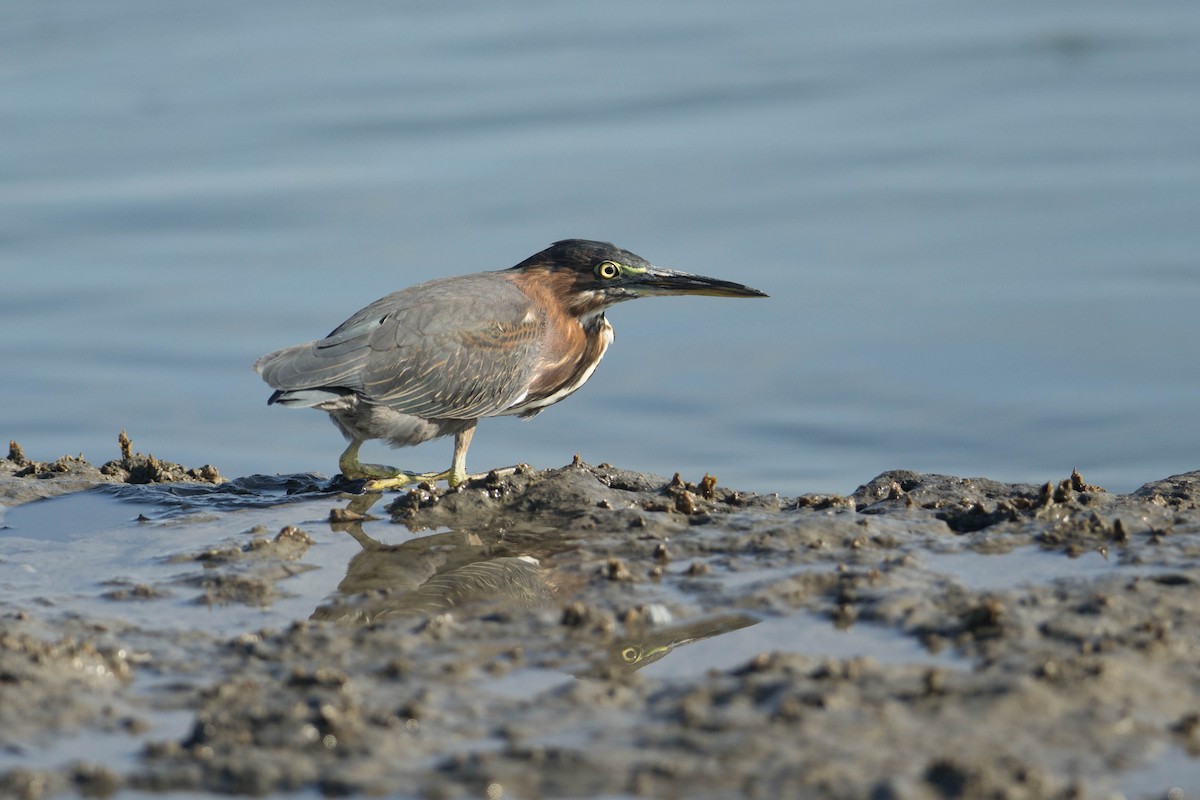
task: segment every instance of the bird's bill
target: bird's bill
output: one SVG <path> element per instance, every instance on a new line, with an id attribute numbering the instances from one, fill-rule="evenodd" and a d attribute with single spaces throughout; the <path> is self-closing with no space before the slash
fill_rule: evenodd
<path id="1" fill-rule="evenodd" d="M 641 294 L 652 295 L 705 295 L 723 297 L 768 297 L 766 293 L 742 284 L 659 267 L 651 267 L 634 281 L 631 287 Z"/>

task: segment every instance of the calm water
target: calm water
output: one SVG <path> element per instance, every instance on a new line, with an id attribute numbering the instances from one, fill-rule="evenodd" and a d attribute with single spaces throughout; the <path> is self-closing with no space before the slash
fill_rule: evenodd
<path id="1" fill-rule="evenodd" d="M 116 456 L 116 433 L 127 428 L 138 449 L 190 464 L 212 462 L 228 475 L 334 469 L 342 439 L 320 413 L 266 408 L 267 389 L 249 369 L 262 352 L 322 335 L 371 299 L 428 277 L 509 266 L 559 237 L 607 238 L 661 264 L 745 282 L 771 293 L 768 302 L 684 298 L 630 303 L 610 311 L 618 339 L 592 383 L 532 422 L 485 421 L 470 451 L 475 469 L 521 461 L 555 467 L 573 456 L 697 479 L 707 469 L 726 483 L 767 492 L 848 491 L 887 468 L 905 468 L 1031 481 L 1064 478 L 1072 468 L 1115 490 L 1200 466 L 1200 214 L 1200 5 L 1190 2 L 962 5 L 950 2 L 548 3 L 183 3 L 8 0 L 0 11 L 0 434 L 42 459 L 80 451 L 97 462 Z M 451 447 L 448 440 L 393 454 L 381 446 L 364 456 L 413 468 L 445 467 Z"/>

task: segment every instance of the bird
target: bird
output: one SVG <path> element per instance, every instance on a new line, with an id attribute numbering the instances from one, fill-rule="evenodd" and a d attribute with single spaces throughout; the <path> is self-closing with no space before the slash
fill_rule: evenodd
<path id="1" fill-rule="evenodd" d="M 413 481 L 445 481 L 453 488 L 467 481 L 466 454 L 479 419 L 507 415 L 530 418 L 575 392 L 590 379 L 613 339 L 613 329 L 604 312 L 613 304 L 641 297 L 665 295 L 708 295 L 724 297 L 767 297 L 765 293 L 745 285 L 655 266 L 636 254 L 602 241 L 566 238 L 509 268 L 432 280 L 387 295 L 357 312 L 322 339 L 273 351 L 257 360 L 253 368 L 273 390 L 267 404 L 324 410 L 349 442 L 338 463 L 342 475 L 372 491 L 400 488 Z M 359 449 L 365 441 L 379 439 L 399 448 L 450 435 L 455 437 L 452 465 L 442 473 L 415 473 L 359 461 Z"/>

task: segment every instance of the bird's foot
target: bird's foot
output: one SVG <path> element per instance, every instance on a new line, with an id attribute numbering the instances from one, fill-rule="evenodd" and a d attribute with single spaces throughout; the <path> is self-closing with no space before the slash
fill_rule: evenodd
<path id="1" fill-rule="evenodd" d="M 452 468 L 438 473 L 415 473 L 397 470 L 393 470 L 391 475 L 385 475 L 367 480 L 364 486 L 364 491 L 381 491 L 401 489 L 410 484 L 425 482 L 432 484 L 445 480 L 452 489 L 476 476 L 467 475 L 464 471 L 456 471 Z"/>
<path id="2" fill-rule="evenodd" d="M 381 491 L 383 487 L 376 487 L 376 483 L 384 483 L 387 488 L 395 488 L 423 477 L 412 473 L 405 472 L 393 467 L 385 465 L 359 462 L 356 457 L 348 458 L 345 454 L 339 463 L 342 478 L 348 481 L 353 482 L 363 481 L 363 488 L 367 491 Z"/>
<path id="3" fill-rule="evenodd" d="M 343 478 L 351 482 L 362 482 L 360 489 L 366 492 L 379 492 L 391 489 L 400 489 L 411 483 L 448 481 L 452 488 L 465 480 L 465 467 L 457 462 L 447 471 L 439 473 L 416 473 L 405 471 L 386 465 L 360 462 L 358 457 L 361 441 L 354 439 L 339 458 L 339 467 Z"/>
<path id="4" fill-rule="evenodd" d="M 394 474 L 367 480 L 363 486 L 363 490 L 371 492 L 402 489 L 408 485 L 423 482 L 434 483 L 445 480 L 451 489 L 455 488 L 468 481 L 481 480 L 515 474 L 521 467 L 515 466 L 494 469 L 484 473 L 476 473 L 456 472 L 453 468 L 439 473 L 414 473 L 397 470 L 391 470 Z"/>
<path id="5" fill-rule="evenodd" d="M 343 466 L 341 470 L 343 476 L 348 479 L 355 480 L 386 479 L 400 477 L 413 474 L 405 472 L 396 468 L 379 464 L 364 464 L 358 463 L 351 466 Z"/>
<path id="6" fill-rule="evenodd" d="M 385 476 L 369 479 L 365 482 L 363 487 L 365 491 L 372 492 L 401 489 L 410 484 L 424 482 L 435 483 L 440 480 L 449 480 L 450 475 L 449 471 L 440 473 L 415 473 L 404 471 L 394 470 L 392 475 Z"/>

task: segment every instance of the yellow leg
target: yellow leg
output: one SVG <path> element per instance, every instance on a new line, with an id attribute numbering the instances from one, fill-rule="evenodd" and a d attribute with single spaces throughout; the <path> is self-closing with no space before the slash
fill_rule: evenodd
<path id="1" fill-rule="evenodd" d="M 456 435 L 453 459 L 447 478 L 449 485 L 453 488 L 467 479 L 466 465 L 466 455 L 476 426 L 472 426 Z"/>

